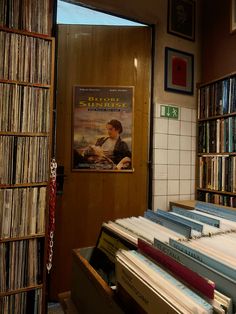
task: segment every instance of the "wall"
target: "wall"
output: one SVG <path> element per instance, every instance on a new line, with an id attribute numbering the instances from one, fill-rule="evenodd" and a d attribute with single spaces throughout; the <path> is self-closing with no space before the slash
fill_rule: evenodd
<path id="1" fill-rule="evenodd" d="M 181 107 L 179 120 L 168 119 L 160 117 L 159 110 L 159 105 L 157 105 L 157 111 L 155 115 L 154 142 L 154 160 L 153 189 L 153 209 L 159 208 L 164 209 L 168 208 L 169 202 L 178 200 L 191 199 L 195 199 L 195 170 L 196 148 L 196 109 Z"/>
<path id="2" fill-rule="evenodd" d="M 230 35 L 230 0 L 209 0 L 204 3 L 203 18 L 203 27 L 204 31 L 203 42 L 203 48 L 202 52 L 203 58 L 203 71 L 202 82 L 205 82 L 216 79 L 229 73 L 236 71 L 236 60 L 235 56 L 236 46 L 236 33 Z"/>
<path id="3" fill-rule="evenodd" d="M 191 143 L 195 140 L 196 131 L 195 112 L 196 104 L 196 91 L 194 87 L 194 96 L 186 95 L 168 92 L 164 91 L 164 51 L 166 46 L 194 54 L 195 61 L 194 64 L 194 85 L 200 81 L 201 73 L 201 30 L 200 25 L 201 0 L 196 1 L 196 7 L 197 17 L 195 43 L 167 33 L 167 0 L 151 0 L 141 1 L 131 0 L 127 1 L 105 0 L 101 0 L 98 2 L 94 0 L 82 0 L 80 3 L 100 10 L 140 21 L 146 23 L 155 25 L 155 40 L 153 96 L 154 117 L 153 156 L 153 209 L 160 208 L 167 209 L 169 200 L 175 200 L 194 197 L 194 183 L 195 175 L 192 169 L 195 164 L 195 145 Z M 166 118 L 160 118 L 158 109 L 161 104 L 173 104 L 185 108 L 179 117 L 189 120 L 180 120 L 177 122 L 179 130 L 173 134 L 171 125 L 175 122 L 166 120 Z M 171 162 L 173 154 L 178 154 L 178 164 L 170 164 L 175 170 L 176 175 L 174 180 L 171 168 L 167 166 Z M 187 166 L 187 170 L 190 175 L 185 178 L 180 175 L 183 168 L 179 165 Z M 178 148 L 173 149 L 170 144 L 174 139 L 172 135 L 177 136 L 177 140 L 179 144 Z M 192 155 L 188 163 L 183 163 L 180 159 L 180 155 Z M 159 126 L 164 123 L 168 125 L 167 130 L 160 130 Z M 191 127 L 183 131 L 186 125 L 186 122 L 191 123 Z M 166 156 L 165 164 L 160 160 L 162 155 Z M 164 184 L 166 188 L 160 191 L 158 188 Z M 162 148 L 158 143 L 166 142 Z M 192 188 L 182 189 L 187 185 Z M 165 175 L 160 177 L 160 171 Z M 180 153 L 180 144 L 182 148 Z M 166 139 L 170 140 L 168 143 Z"/>

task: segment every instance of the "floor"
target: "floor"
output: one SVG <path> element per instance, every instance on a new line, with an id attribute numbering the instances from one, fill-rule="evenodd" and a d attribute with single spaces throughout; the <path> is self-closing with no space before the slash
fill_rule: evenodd
<path id="1" fill-rule="evenodd" d="M 64 313 L 59 303 L 49 303 L 48 306 L 48 314 L 64 314 Z"/>

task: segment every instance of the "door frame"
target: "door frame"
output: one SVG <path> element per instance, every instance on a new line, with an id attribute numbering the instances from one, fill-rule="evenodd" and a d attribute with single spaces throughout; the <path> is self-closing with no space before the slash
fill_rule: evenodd
<path id="1" fill-rule="evenodd" d="M 156 27 L 155 24 L 149 24 L 141 20 L 137 20 L 132 17 L 124 15 L 119 15 L 109 11 L 100 9 L 95 6 L 90 6 L 82 1 L 70 0 L 63 0 L 63 1 L 86 8 L 92 10 L 128 20 L 146 25 L 150 28 L 151 32 L 151 58 L 150 62 L 151 66 L 150 73 L 150 90 L 149 113 L 149 119 L 148 142 L 149 145 L 148 150 L 148 161 L 147 198 L 147 208 L 152 210 L 153 208 L 152 200 L 153 188 L 153 145 L 154 113 L 154 71 L 155 49 L 155 31 Z M 58 45 L 58 39 L 57 16 L 57 0 L 54 1 L 53 30 L 53 34 L 55 37 L 55 61 L 57 59 Z M 54 122 L 52 140 L 52 155 L 55 156 L 56 152 L 56 102 L 57 92 L 55 89 L 54 100 L 54 108 L 53 112 L 54 114 L 53 118 Z M 54 86 L 57 86 L 57 61 L 56 61 L 55 66 Z"/>

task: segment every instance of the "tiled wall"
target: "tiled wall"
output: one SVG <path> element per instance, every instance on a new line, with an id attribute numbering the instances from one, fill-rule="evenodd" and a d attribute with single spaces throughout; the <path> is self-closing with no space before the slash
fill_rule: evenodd
<path id="1" fill-rule="evenodd" d="M 160 209 L 167 210 L 170 201 L 189 199 L 194 199 L 195 187 L 195 175 L 196 141 L 196 110 L 182 107 L 179 107 L 180 111 L 178 120 L 171 119 L 160 117 L 160 105 L 157 105 L 155 109 L 154 126 L 154 142 L 153 146 L 154 150 L 153 163 L 153 210 Z"/>

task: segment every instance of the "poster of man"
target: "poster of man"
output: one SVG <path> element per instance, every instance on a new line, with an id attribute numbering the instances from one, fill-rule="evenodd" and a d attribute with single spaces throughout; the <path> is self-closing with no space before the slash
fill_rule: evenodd
<path id="1" fill-rule="evenodd" d="M 87 171 L 133 171 L 132 152 L 133 110 L 133 87 L 102 87 L 74 86 L 73 95 L 73 148 L 72 169 L 76 171 L 86 170 Z"/>

